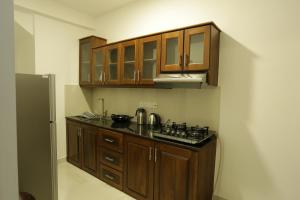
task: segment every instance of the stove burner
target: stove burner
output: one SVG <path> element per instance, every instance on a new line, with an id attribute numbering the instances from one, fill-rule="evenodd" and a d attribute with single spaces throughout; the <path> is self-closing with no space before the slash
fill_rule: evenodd
<path id="1" fill-rule="evenodd" d="M 187 127 L 186 123 L 178 124 L 172 121 L 172 125 L 167 124 L 163 126 L 162 126 L 161 130 L 154 132 L 154 136 L 157 137 L 178 141 L 191 144 L 198 144 L 211 137 L 214 134 L 209 133 L 209 127 L 201 127 L 197 126 Z"/>

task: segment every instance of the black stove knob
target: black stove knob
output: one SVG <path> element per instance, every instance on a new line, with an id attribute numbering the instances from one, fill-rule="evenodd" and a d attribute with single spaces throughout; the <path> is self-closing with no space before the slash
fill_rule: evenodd
<path id="1" fill-rule="evenodd" d="M 185 131 L 181 132 L 181 137 L 183 137 L 183 138 L 187 137 L 187 135 Z"/>

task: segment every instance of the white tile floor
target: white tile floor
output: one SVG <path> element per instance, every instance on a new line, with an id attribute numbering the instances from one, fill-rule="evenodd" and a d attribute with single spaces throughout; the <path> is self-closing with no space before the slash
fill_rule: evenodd
<path id="1" fill-rule="evenodd" d="M 124 193 L 119 191 L 96 178 L 83 171 L 72 165 L 66 162 L 58 163 L 58 200 L 134 200 Z"/>

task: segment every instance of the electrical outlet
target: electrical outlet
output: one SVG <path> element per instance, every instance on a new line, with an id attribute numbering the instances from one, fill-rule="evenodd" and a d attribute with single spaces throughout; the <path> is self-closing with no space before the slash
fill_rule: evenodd
<path id="1" fill-rule="evenodd" d="M 139 102 L 139 107 L 143 107 L 144 109 L 145 105 L 145 102 Z"/>
<path id="2" fill-rule="evenodd" d="M 157 109 L 158 108 L 158 104 L 157 103 L 153 103 L 152 107 L 153 109 Z"/>

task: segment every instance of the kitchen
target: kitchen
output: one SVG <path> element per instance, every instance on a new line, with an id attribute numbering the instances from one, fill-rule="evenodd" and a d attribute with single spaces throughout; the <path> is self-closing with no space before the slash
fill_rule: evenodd
<path id="1" fill-rule="evenodd" d="M 22 29 L 18 31 L 27 33 L 26 41 L 30 44 L 16 43 L 16 69 L 24 69 L 23 63 L 34 63 L 35 69 L 26 68 L 27 72 L 39 74 L 51 73 L 56 74 L 58 151 L 58 159 L 63 160 L 66 156 L 66 133 L 65 116 L 73 116 L 88 111 L 102 114 L 100 97 L 105 100 L 105 108 L 109 114 L 127 114 L 133 116 L 137 107 L 155 105 L 154 112 L 159 113 L 164 121 L 168 119 L 179 123 L 187 122 L 191 125 L 209 126 L 211 130 L 216 130 L 223 145 L 222 151 L 216 153 L 218 163 L 220 152 L 222 156 L 220 175 L 215 194 L 225 199 L 298 199 L 299 195 L 295 187 L 299 182 L 299 174 L 296 169 L 299 165 L 297 141 L 299 140 L 297 121 L 299 117 L 299 108 L 296 104 L 299 100 L 297 76 L 299 70 L 296 66 L 296 53 L 299 47 L 299 40 L 295 38 L 299 33 L 299 28 L 295 26 L 299 17 L 295 8 L 300 7 L 298 2 L 272 2 L 246 1 L 242 2 L 192 1 L 135 1 L 102 14 L 95 18 L 78 11 L 79 6 L 63 4 L 53 1 L 46 2 L 32 1 L 15 1 L 15 20 Z M 92 35 L 96 35 L 106 39 L 110 43 L 203 23 L 213 21 L 222 31 L 220 36 L 219 79 L 218 87 L 198 89 L 102 88 L 80 88 L 78 79 L 79 51 L 78 39 Z M 106 4 L 101 2 L 98 13 Z M 293 27 L 293 31 L 288 32 L 288 27 Z M 21 50 L 24 46 L 28 51 Z M 286 39 L 280 39 L 283 34 Z M 152 112 L 151 107 L 148 113 Z"/>

